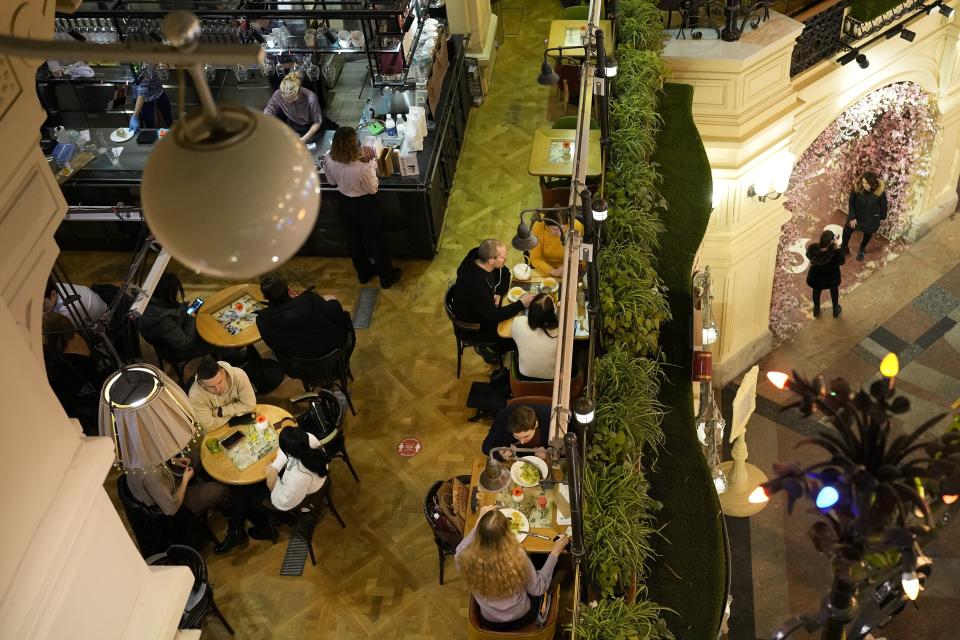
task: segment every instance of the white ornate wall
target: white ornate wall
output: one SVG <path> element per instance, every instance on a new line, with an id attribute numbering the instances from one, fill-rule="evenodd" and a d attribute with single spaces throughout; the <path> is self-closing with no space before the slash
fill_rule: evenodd
<path id="1" fill-rule="evenodd" d="M 712 266 L 716 296 L 714 310 L 722 335 L 714 350 L 714 380 L 722 385 L 746 369 L 771 349 L 772 338 L 767 325 L 780 227 L 789 217 L 780 200 L 761 201 L 746 194 L 758 174 L 766 172 L 789 152 L 798 158 L 820 133 L 847 108 L 869 92 L 894 82 L 909 80 L 918 83 L 938 99 L 942 129 L 935 144 L 931 175 L 921 187 L 922 197 L 914 213 L 911 234 L 915 237 L 954 211 L 957 201 L 956 188 L 960 171 L 960 16 L 948 21 L 936 12 L 910 23 L 917 36 L 913 44 L 896 37 L 871 46 L 866 52 L 870 62 L 868 70 L 853 64 L 839 66 L 831 57 L 792 79 L 788 76 L 792 48 L 804 25 L 772 11 L 772 19 L 734 44 L 715 40 L 669 40 L 663 53 L 675 81 L 694 85 L 694 116 L 710 160 L 714 178 L 714 208 L 697 264 Z"/>
<path id="2" fill-rule="evenodd" d="M 35 69 L 40 62 L 0 55 L 0 138 L 3 142 L 0 166 L 0 396 L 3 414 L 0 429 L 5 455 L 0 471 L 0 511 L 2 518 L 0 549 L 0 638 L 31 640 L 74 638 L 173 638 L 193 578 L 185 568 L 149 568 L 144 564 L 102 486 L 113 461 L 112 443 L 107 439 L 83 437 L 79 425 L 69 420 L 47 384 L 41 356 L 41 301 L 44 284 L 58 251 L 52 236 L 67 207 L 39 149 L 39 127 L 44 118 L 35 93 Z M 0 33 L 34 38 L 51 39 L 55 4 L 52 0 L 3 0 L 0 4 Z"/>

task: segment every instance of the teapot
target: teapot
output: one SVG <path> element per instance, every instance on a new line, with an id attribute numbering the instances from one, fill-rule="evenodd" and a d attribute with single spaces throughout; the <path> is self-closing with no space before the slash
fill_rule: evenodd
<path id="1" fill-rule="evenodd" d="M 530 278 L 532 269 L 530 265 L 528 256 L 524 255 L 523 257 L 523 261 L 516 264 L 513 268 L 513 274 L 515 279 L 525 281 Z"/>

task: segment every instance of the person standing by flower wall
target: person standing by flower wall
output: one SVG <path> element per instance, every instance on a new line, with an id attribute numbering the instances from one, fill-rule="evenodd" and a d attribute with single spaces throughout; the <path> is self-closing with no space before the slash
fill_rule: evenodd
<path id="1" fill-rule="evenodd" d="M 841 282 L 841 272 L 840 267 L 845 261 L 844 253 L 837 246 L 835 242 L 836 236 L 831 230 L 824 230 L 821 235 L 819 243 L 811 243 L 807 249 L 806 255 L 810 262 L 810 266 L 805 283 L 812 288 L 813 314 L 815 318 L 820 316 L 820 300 L 823 289 L 829 289 L 832 303 L 833 317 L 838 317 L 842 310 L 839 304 L 839 286 Z"/>
<path id="2" fill-rule="evenodd" d="M 843 229 L 841 247 L 844 254 L 849 255 L 848 243 L 854 231 L 861 231 L 862 237 L 856 259 L 862 262 L 866 247 L 872 236 L 879 228 L 882 221 L 887 218 L 888 202 L 885 190 L 885 186 L 875 173 L 865 172 L 857 186 L 851 191 L 848 201 L 848 217 Z"/>

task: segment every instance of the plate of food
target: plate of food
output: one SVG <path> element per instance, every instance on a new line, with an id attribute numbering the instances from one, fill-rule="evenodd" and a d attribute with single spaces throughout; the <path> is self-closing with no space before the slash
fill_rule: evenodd
<path id="1" fill-rule="evenodd" d="M 511 508 L 501 508 L 500 512 L 506 517 L 509 522 L 510 529 L 516 536 L 518 542 L 522 542 L 527 536 L 527 532 L 529 529 L 529 519 L 521 512 Z"/>
<path id="2" fill-rule="evenodd" d="M 548 468 L 546 462 L 535 456 L 525 456 L 516 461 L 512 466 L 510 472 L 511 478 L 518 486 L 525 487 L 533 487 L 539 485 L 542 479 L 548 476 Z"/>
<path id="3" fill-rule="evenodd" d="M 551 277 L 547 277 L 542 280 L 540 287 L 542 292 L 551 293 L 557 291 L 559 287 L 559 283 L 555 278 Z"/>
<path id="4" fill-rule="evenodd" d="M 111 141 L 118 143 L 122 143 L 132 139 L 136 132 L 126 127 L 121 127 L 111 132 L 109 136 Z"/>
<path id="5" fill-rule="evenodd" d="M 525 293 L 523 289 L 518 286 L 514 286 L 508 291 L 507 296 L 508 300 L 512 302 L 519 301 Z"/>

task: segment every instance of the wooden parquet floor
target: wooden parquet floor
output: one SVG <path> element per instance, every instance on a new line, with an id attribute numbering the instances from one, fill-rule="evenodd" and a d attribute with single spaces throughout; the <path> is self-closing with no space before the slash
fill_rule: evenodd
<path id="1" fill-rule="evenodd" d="M 465 252 L 487 236 L 509 240 L 515 231 L 519 210 L 539 204 L 539 184 L 526 171 L 533 131 L 567 112 L 556 100 L 556 90 L 535 83 L 550 22 L 561 13 L 556 0 L 501 0 L 508 34 L 498 52 L 493 83 L 484 106 L 473 110 L 448 212 L 440 250 L 433 261 L 405 261 L 402 284 L 380 293 L 370 329 L 358 330 L 358 344 L 352 363 L 356 379 L 351 389 L 358 416 L 347 416 L 345 430 L 349 451 L 362 483 L 356 484 L 343 463 L 332 464 L 333 497 L 348 527 L 342 530 L 331 516 L 324 516 L 313 535 L 319 565 L 307 564 L 302 577 L 280 577 L 279 572 L 289 534 L 283 528 L 279 543 L 255 542 L 222 558 L 205 551 L 218 603 L 240 638 L 427 640 L 466 638 L 467 591 L 450 558 L 447 562 L 445 586 L 439 586 L 436 550 L 422 508 L 423 497 L 433 481 L 469 472 L 488 424 L 469 422 L 465 403 L 471 382 L 487 378 L 490 368 L 470 350 L 464 354 L 462 379 L 455 378 L 456 358 L 454 338 L 441 304 L 445 290 Z M 319 291 L 335 293 L 348 309 L 354 305 L 360 291 L 348 259 L 296 258 L 282 268 L 297 286 L 316 285 Z M 61 258 L 71 277 L 79 283 L 123 279 L 129 255 L 104 253 L 68 253 Z M 191 297 L 218 290 L 228 283 L 199 276 L 174 265 Z M 286 399 L 302 391 L 299 383 L 289 380 L 262 401 L 288 406 Z M 417 437 L 423 446 L 420 454 L 407 459 L 397 455 L 396 444 L 404 437 Z M 205 639 L 228 638 L 226 631 L 212 615 L 202 628 Z M 226 524 L 214 518 L 214 529 L 222 534 Z M 112 476 L 105 485 L 112 494 L 115 483 Z M 514 264 L 518 257 L 512 249 L 507 264 Z M 144 357 L 153 358 L 148 346 Z"/>

